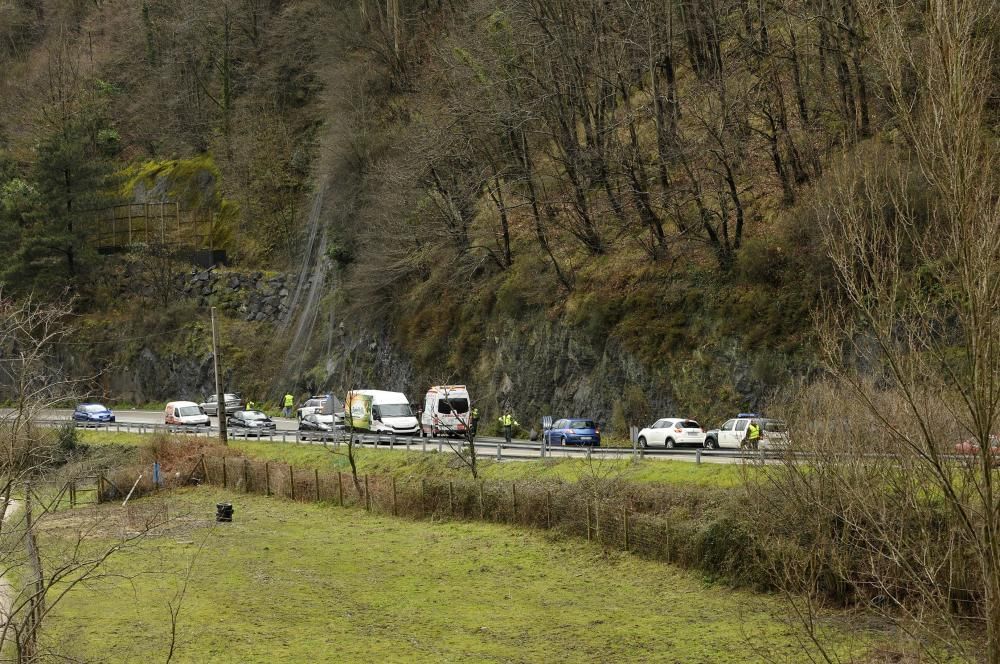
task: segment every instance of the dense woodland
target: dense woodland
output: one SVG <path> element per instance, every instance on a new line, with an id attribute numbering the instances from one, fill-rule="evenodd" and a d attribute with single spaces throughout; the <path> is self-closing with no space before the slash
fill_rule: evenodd
<path id="1" fill-rule="evenodd" d="M 639 363 L 608 378 L 618 393 L 638 392 L 618 405 L 636 416 L 665 403 L 714 413 L 762 403 L 792 378 L 813 373 L 812 319 L 819 301 L 838 301 L 818 227 L 863 163 L 898 163 L 897 176 L 917 194 L 926 188 L 905 158 L 908 138 L 897 109 L 902 98 L 919 107 L 926 6 L 861 0 L 703 0 L 606 2 L 509 0 L 346 2 L 251 0 L 227 1 L 13 0 L 0 7 L 0 215 L 10 258 L 2 267 L 8 290 L 74 293 L 81 310 L 101 316 L 111 298 L 123 312 L 132 295 L 109 297 L 113 261 L 95 256 L 81 220 L 87 211 L 134 196 L 122 183 L 141 164 L 209 158 L 228 212 L 215 218 L 235 268 L 328 272 L 328 282 L 308 330 L 320 341 L 296 352 L 309 358 L 296 378 L 304 389 L 337 385 L 327 354 L 337 322 L 349 322 L 346 350 L 374 337 L 408 368 L 400 374 L 409 385 L 441 378 L 527 387 L 531 400 L 547 399 L 551 384 L 597 371 L 612 353 L 618 366 Z M 517 377 L 518 363 L 488 341 L 535 329 L 548 352 L 578 356 L 573 367 Z M 590 404 L 568 392 L 556 401 Z M 552 341 L 557 329 L 572 330 L 570 338 Z M 912 50 L 893 50 L 900 37 Z M 888 17 L 906 33 L 892 34 Z"/>

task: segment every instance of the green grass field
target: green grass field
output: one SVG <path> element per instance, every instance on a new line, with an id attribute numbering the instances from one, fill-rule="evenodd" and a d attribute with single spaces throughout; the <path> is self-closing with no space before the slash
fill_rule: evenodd
<path id="1" fill-rule="evenodd" d="M 117 554 L 107 570 L 113 574 L 69 595 L 46 622 L 45 645 L 80 660 L 117 662 L 165 660 L 169 642 L 169 603 L 175 601 L 189 565 L 192 571 L 180 615 L 175 662 L 685 662 L 805 661 L 795 629 L 784 622 L 781 600 L 707 584 L 694 575 L 670 566 L 604 550 L 585 542 L 551 540 L 543 533 L 488 524 L 415 522 L 372 516 L 360 510 L 302 504 L 204 488 L 179 491 L 164 498 L 179 527 Z M 863 652 L 865 637 L 848 631 L 843 616 L 829 616 L 829 637 L 842 654 Z M 234 524 L 216 524 L 211 519 L 216 501 L 231 500 L 236 508 Z M 56 529 L 42 538 L 51 547 L 62 531 Z M 84 510 L 65 513 L 68 520 L 85 519 Z"/>
<path id="2" fill-rule="evenodd" d="M 635 462 L 623 460 L 548 459 L 542 460 L 497 462 L 487 456 L 479 458 L 482 478 L 513 480 L 546 478 L 573 481 L 591 474 L 637 482 L 682 483 L 727 487 L 741 484 L 745 472 L 753 472 L 753 467 L 743 467 L 737 464 L 694 463 L 686 461 L 651 459 Z M 355 448 L 360 473 L 435 476 L 469 476 L 468 468 L 456 462 L 455 455 L 446 449 L 443 453 L 407 452 L 399 448 L 391 452 L 384 448 Z M 231 440 L 230 446 L 251 458 L 278 461 L 303 467 L 347 471 L 350 467 L 343 447 L 261 441 Z M 138 446 L 148 443 L 150 435 L 81 430 L 78 435 L 81 442 L 94 445 L 113 443 Z"/>

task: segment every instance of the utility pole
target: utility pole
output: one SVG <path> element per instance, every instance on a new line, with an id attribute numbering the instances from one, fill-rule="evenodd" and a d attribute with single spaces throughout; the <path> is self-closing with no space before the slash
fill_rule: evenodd
<path id="1" fill-rule="evenodd" d="M 216 392 L 217 415 L 219 423 L 219 438 L 222 445 L 227 445 L 227 435 L 225 403 L 220 376 L 219 342 L 219 336 L 217 333 L 215 314 L 216 308 L 211 306 L 212 338 L 214 365 Z"/>

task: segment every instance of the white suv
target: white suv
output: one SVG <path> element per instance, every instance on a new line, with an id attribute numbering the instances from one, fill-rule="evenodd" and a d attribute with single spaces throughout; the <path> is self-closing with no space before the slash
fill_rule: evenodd
<path id="1" fill-rule="evenodd" d="M 641 430 L 638 435 L 638 445 L 644 449 L 650 445 L 661 445 L 669 449 L 682 445 L 696 445 L 700 446 L 704 444 L 706 434 L 698 422 L 685 418 L 672 417 L 660 419 L 652 425 Z"/>
<path id="2" fill-rule="evenodd" d="M 740 448 L 746 438 L 748 426 L 751 421 L 756 421 L 761 427 L 761 435 L 758 447 L 772 449 L 785 446 L 788 442 L 787 427 L 783 421 L 761 417 L 760 415 L 740 413 L 736 418 L 728 420 L 720 428 L 707 431 L 704 444 L 707 449 L 730 448 Z"/>
<path id="3" fill-rule="evenodd" d="M 333 415 L 333 421 L 335 425 L 343 425 L 344 421 L 344 410 L 343 406 L 337 398 L 331 395 L 314 396 L 307 400 L 302 406 L 297 409 L 298 418 L 300 422 L 308 415 L 322 413 L 325 401 L 330 400 L 329 408 L 334 412 L 328 414 Z"/>

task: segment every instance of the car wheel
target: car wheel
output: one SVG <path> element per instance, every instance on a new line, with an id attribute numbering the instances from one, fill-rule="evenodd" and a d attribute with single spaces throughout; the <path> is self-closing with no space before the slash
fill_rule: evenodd
<path id="1" fill-rule="evenodd" d="M 705 449 L 712 450 L 717 448 L 717 443 L 716 439 L 710 437 L 705 439 Z"/>
<path id="2" fill-rule="evenodd" d="M 647 440 L 643 437 L 639 437 L 638 440 L 638 444 L 641 448 L 646 449 L 647 447 Z"/>
<path id="3" fill-rule="evenodd" d="M 675 441 L 671 438 L 667 438 L 665 442 L 665 447 L 668 449 L 674 449 L 675 447 Z"/>

